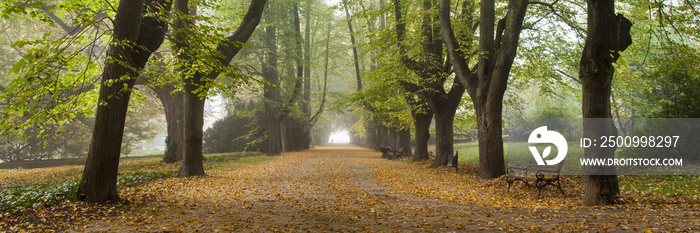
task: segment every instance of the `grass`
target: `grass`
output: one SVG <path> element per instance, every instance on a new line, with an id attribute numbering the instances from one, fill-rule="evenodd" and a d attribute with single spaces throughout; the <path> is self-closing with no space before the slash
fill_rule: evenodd
<path id="1" fill-rule="evenodd" d="M 695 205 L 700 204 L 700 176 L 694 175 L 619 175 L 618 179 L 621 192 L 621 197 L 623 202 L 628 202 L 641 203 L 653 205 L 664 204 L 686 204 Z M 468 164 L 478 166 L 478 143 L 474 142 L 454 143 L 454 151 L 459 151 L 459 163 Z M 523 141 L 523 143 L 504 143 L 504 151 L 507 153 L 515 153 L 528 156 L 528 160 L 532 155 Z M 577 183 L 583 188 L 586 176 L 581 175 L 565 175 L 563 176 Z M 569 146 L 571 154 L 583 155 L 583 149 L 576 146 Z M 508 151 L 508 145 L 517 147 L 516 151 Z M 435 151 L 435 146 L 431 145 L 428 151 Z M 574 162 L 569 162 L 568 166 L 574 166 Z M 556 154 L 556 150 L 551 153 Z M 567 166 L 565 162 L 564 170 Z"/>
<path id="2" fill-rule="evenodd" d="M 68 165 L 52 167 L 31 169 L 6 169 L 0 170 L 0 212 L 15 212 L 32 206 L 49 204 L 71 199 L 76 191 L 84 165 Z M 179 169 L 180 163 L 168 164 L 162 163 L 160 156 L 135 160 L 123 160 L 119 166 L 118 187 L 132 186 L 158 179 L 174 177 Z M 272 159 L 257 152 L 239 152 L 237 153 L 206 154 L 207 162 L 204 163 L 206 172 L 215 173 L 233 169 L 244 166 L 263 162 Z"/>

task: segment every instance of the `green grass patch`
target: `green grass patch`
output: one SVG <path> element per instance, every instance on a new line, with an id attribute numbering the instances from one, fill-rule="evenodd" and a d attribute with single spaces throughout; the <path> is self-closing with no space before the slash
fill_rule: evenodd
<path id="1" fill-rule="evenodd" d="M 230 153 L 212 154 L 205 155 L 208 161 L 205 165 L 205 171 L 217 172 L 231 170 L 240 167 L 259 163 L 273 159 L 275 157 L 264 156 L 264 153 L 258 152 L 238 152 L 234 153 Z"/>
<path id="2" fill-rule="evenodd" d="M 626 201 L 636 203 L 641 203 L 653 205 L 662 204 L 690 204 L 692 206 L 700 204 L 700 176 L 694 175 L 620 175 L 618 178 L 622 198 Z M 459 152 L 459 163 L 478 165 L 478 143 L 474 142 L 466 143 L 454 143 L 454 150 Z M 526 161 L 532 157 L 531 153 L 527 147 L 527 142 L 504 143 L 505 160 L 508 160 L 508 153 L 517 154 L 514 156 L 522 156 L 526 157 Z M 570 142 L 569 150 L 569 154 L 582 155 L 584 150 L 577 146 L 575 142 Z M 585 181 L 585 176 L 581 175 L 567 175 L 569 178 L 583 186 Z M 576 165 L 578 159 L 567 159 L 563 167 Z M 512 145 L 515 150 L 509 151 L 508 146 Z M 435 151 L 434 144 L 428 150 Z M 694 169 L 698 166 L 691 165 L 689 169 Z"/>

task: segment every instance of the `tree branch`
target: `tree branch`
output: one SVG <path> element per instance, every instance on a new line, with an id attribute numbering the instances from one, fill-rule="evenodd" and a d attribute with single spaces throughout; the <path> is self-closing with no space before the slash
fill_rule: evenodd
<path id="1" fill-rule="evenodd" d="M 396 30 L 397 42 L 399 49 L 400 59 L 405 66 L 411 70 L 416 71 L 421 71 L 425 68 L 418 62 L 411 59 L 406 56 L 406 48 L 404 44 L 404 38 L 406 29 L 405 26 L 405 22 L 402 18 L 402 10 L 400 0 L 393 0 L 394 7 L 395 11 Z"/>
<path id="2" fill-rule="evenodd" d="M 559 69 L 556 69 L 554 70 L 561 74 L 567 77 L 580 84 L 582 84 L 582 81 L 575 77 L 570 75 L 567 73 Z"/>
<path id="3" fill-rule="evenodd" d="M 220 44 L 216 49 L 224 55 L 224 58 L 219 58 L 222 65 L 226 65 L 230 63 L 233 58 L 241 49 L 250 37 L 257 27 L 259 23 L 265 6 L 266 0 L 252 0 L 247 12 L 240 25 L 235 32 Z M 210 80 L 214 80 L 221 73 L 217 71 L 218 72 L 211 72 L 208 76 Z"/>
<path id="4" fill-rule="evenodd" d="M 555 0 L 552 4 L 538 1 L 529 1 L 529 3 L 527 4 L 538 5 L 543 6 L 549 8 L 552 13 L 560 19 L 566 24 L 580 33 L 586 34 L 586 30 L 579 26 L 574 24 L 569 20 L 568 20 L 558 13 L 554 6 L 556 4 L 560 1 L 559 0 Z"/>
<path id="5" fill-rule="evenodd" d="M 469 67 L 468 60 L 465 59 L 459 48 L 459 44 L 456 39 L 454 33 L 451 23 L 450 14 L 450 0 L 441 0 L 439 6 L 440 30 L 442 39 L 447 48 L 448 55 L 452 58 L 451 62 L 455 71 L 458 81 L 469 85 L 468 86 L 475 87 L 478 81 L 472 74 L 471 76 L 472 71 Z"/>

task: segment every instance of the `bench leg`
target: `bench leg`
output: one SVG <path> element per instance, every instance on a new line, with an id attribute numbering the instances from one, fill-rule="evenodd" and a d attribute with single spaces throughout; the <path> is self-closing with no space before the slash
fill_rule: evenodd
<path id="1" fill-rule="evenodd" d="M 516 179 L 512 179 L 508 178 L 506 179 L 508 183 L 508 193 L 510 190 L 510 188 L 512 184 L 515 181 L 519 180 L 523 182 L 527 185 L 528 188 L 530 188 L 530 186 L 528 182 L 526 181 L 528 180 Z"/>
<path id="2" fill-rule="evenodd" d="M 566 195 L 561 187 L 561 185 L 558 179 L 557 181 L 557 185 L 556 185 L 559 190 L 562 194 L 562 195 L 566 196 Z"/>
<path id="3" fill-rule="evenodd" d="M 508 190 L 506 191 L 510 192 L 510 188 L 513 181 L 514 180 L 508 180 L 507 178 L 508 186 Z"/>
<path id="4" fill-rule="evenodd" d="M 566 195 L 561 187 L 560 181 L 558 179 L 556 184 L 550 180 L 544 181 L 546 180 L 544 180 L 536 182 L 536 186 L 538 189 L 538 199 L 540 198 L 541 190 L 548 185 L 555 186 L 562 194 L 562 195 L 566 196 Z M 540 184 L 540 182 L 544 182 L 544 184 Z"/>

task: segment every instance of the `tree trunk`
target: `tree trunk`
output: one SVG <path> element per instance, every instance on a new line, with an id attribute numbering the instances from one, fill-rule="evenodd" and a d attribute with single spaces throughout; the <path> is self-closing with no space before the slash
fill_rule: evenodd
<path id="1" fill-rule="evenodd" d="M 495 178 L 499 177 L 505 173 L 505 162 L 503 154 L 504 153 L 502 135 L 502 123 L 501 112 L 502 108 L 500 104 L 496 109 L 479 110 L 483 108 L 477 108 L 476 114 L 477 114 L 478 143 L 479 151 L 479 166 L 478 175 L 483 178 Z M 500 156 L 489 156 L 491 155 L 502 155 Z"/>
<path id="2" fill-rule="evenodd" d="M 367 137 L 365 143 L 364 141 L 364 145 L 372 149 L 377 149 L 380 145 L 379 134 L 379 130 L 377 126 L 375 126 L 373 121 L 366 125 L 365 126 L 365 130 L 367 134 Z"/>
<path id="3" fill-rule="evenodd" d="M 357 87 L 357 91 L 361 91 L 362 89 L 362 85 L 361 72 L 359 66 L 359 58 L 358 54 L 357 47 L 358 46 L 355 39 L 351 17 L 349 11 L 348 7 L 349 8 L 348 4 L 346 0 L 342 0 L 342 4 L 344 8 L 344 12 L 345 11 L 348 24 L 351 41 L 352 51 L 353 53 L 354 65 L 356 77 Z"/>
<path id="4" fill-rule="evenodd" d="M 398 148 L 403 148 L 403 151 L 402 156 L 408 157 L 412 157 L 413 155 L 411 148 L 411 136 L 410 127 L 407 126 L 400 130 L 399 129 L 398 135 L 399 139 Z"/>
<path id="5" fill-rule="evenodd" d="M 175 30 L 174 37 L 178 60 L 182 63 L 179 71 L 182 75 L 184 86 L 184 102 L 183 106 L 184 110 L 184 137 L 183 160 L 179 171 L 177 177 L 186 177 L 200 175 L 205 175 L 203 165 L 202 142 L 203 134 L 202 130 L 203 124 L 203 110 L 206 94 L 206 90 L 199 90 L 200 87 L 205 86 L 206 82 L 202 78 L 204 74 L 197 72 L 192 76 L 188 76 L 187 70 L 195 63 L 194 58 L 184 51 L 191 50 L 192 43 L 186 35 L 188 29 L 194 22 L 189 18 L 194 11 L 190 9 L 188 0 L 174 0 L 174 11 L 176 15 L 173 26 Z"/>
<path id="6" fill-rule="evenodd" d="M 377 128 L 378 134 L 377 132 L 378 137 L 377 139 L 380 146 L 390 146 L 389 141 L 389 134 L 388 129 L 386 126 L 382 125 L 378 125 Z"/>
<path id="7" fill-rule="evenodd" d="M 167 163 L 173 163 L 182 160 L 184 156 L 184 102 L 184 98 L 181 92 L 172 93 L 174 90 L 174 86 L 160 86 L 153 89 L 159 97 L 163 107 L 165 115 L 167 128 L 166 146 L 166 150 L 163 157 L 163 161 Z"/>
<path id="8" fill-rule="evenodd" d="M 398 137 L 396 129 L 393 127 L 389 127 L 388 130 L 388 145 L 394 150 L 396 150 L 397 149 L 398 141 L 397 142 Z"/>
<path id="9" fill-rule="evenodd" d="M 439 108 L 433 107 L 434 111 L 435 120 L 436 140 L 436 155 L 434 163 L 433 162 L 432 167 L 446 166 L 448 163 L 448 155 L 454 155 L 453 134 L 453 124 L 456 107 L 453 111 L 449 108 Z"/>
<path id="10" fill-rule="evenodd" d="M 278 118 L 273 116 L 274 117 L 268 117 L 269 132 L 268 137 L 268 142 L 269 140 L 267 155 L 269 156 L 273 156 L 281 154 L 281 140 L 280 123 Z"/>
<path id="11" fill-rule="evenodd" d="M 331 31 L 331 25 L 329 22 L 327 31 L 326 42 L 326 46 L 324 66 L 324 78 L 322 92 L 322 97 L 321 102 L 319 108 L 313 116 L 309 118 L 308 124 L 305 129 L 307 132 L 304 134 L 311 138 L 311 132 L 313 128 L 320 118 L 322 113 L 324 112 L 326 99 L 328 70 L 329 54 L 330 33 Z M 310 69 L 308 66 L 305 72 L 305 78 L 306 76 L 305 85 L 305 92 L 306 90 L 306 84 L 310 85 Z M 307 99 L 307 108 L 311 97 L 304 97 Z M 308 29 L 307 32 L 307 47 L 310 42 L 308 38 Z M 310 61 L 310 54 L 307 58 L 307 62 Z M 313 143 L 315 144 L 319 143 L 314 140 Z M 307 53 L 310 49 L 308 47 L 306 51 Z M 309 26 L 307 18 L 307 27 Z M 307 92 L 303 95 L 307 96 Z"/>
<path id="12" fill-rule="evenodd" d="M 307 12 L 305 19 L 304 48 L 303 55 L 303 76 L 304 80 L 303 93 L 303 99 L 301 103 L 302 111 L 304 113 L 305 119 L 311 120 L 310 100 L 311 88 L 311 68 L 310 70 L 311 54 L 310 23 L 311 16 L 308 12 L 312 12 L 308 8 L 312 7 L 311 6 L 311 1 L 307 1 Z"/>
<path id="13" fill-rule="evenodd" d="M 631 25 L 630 21 L 620 15 L 615 16 L 614 0 L 587 0 L 588 23 L 587 36 L 580 63 L 580 70 L 579 74 L 582 84 L 582 114 L 584 119 L 583 124 L 583 137 L 596 138 L 603 136 L 617 135 L 617 131 L 612 120 L 610 101 L 611 87 L 614 71 L 613 63 L 620 57 L 619 51 L 624 51 L 632 42 L 629 32 Z M 614 166 L 609 169 L 593 171 L 594 175 L 586 175 L 585 184 L 584 201 L 585 205 L 608 205 L 616 203 L 615 196 L 620 193 Z M 615 154 L 615 148 L 589 147 L 584 149 L 584 158 L 613 158 Z"/>
<path id="14" fill-rule="evenodd" d="M 277 55 L 276 30 L 275 26 L 271 25 L 265 28 L 265 32 L 264 41 L 266 49 L 265 54 L 265 60 L 262 66 L 262 70 L 263 76 L 270 86 L 266 86 L 264 93 L 265 101 L 265 114 L 267 119 L 269 130 L 268 138 L 269 142 L 267 154 L 269 156 L 279 155 L 281 153 L 280 148 L 280 125 L 278 113 L 279 110 L 276 106 L 279 100 L 279 96 L 277 87 L 279 84 L 277 69 L 278 56 Z"/>
<path id="15" fill-rule="evenodd" d="M 421 161 L 429 159 L 428 148 L 428 142 L 430 138 L 430 126 L 433 118 L 433 114 L 432 110 L 426 111 L 417 111 L 413 110 L 412 113 L 415 129 L 415 140 L 416 146 L 413 161 Z"/>
<path id="16" fill-rule="evenodd" d="M 282 152 L 286 152 L 290 151 L 288 135 L 287 134 L 287 124 L 289 119 L 286 117 L 282 119 L 280 119 L 279 129 L 280 141 L 280 151 Z"/>
<path id="17" fill-rule="evenodd" d="M 107 61 L 103 70 L 98 103 L 92 140 L 83 174 L 76 195 L 76 200 L 94 203 L 99 202 L 118 201 L 119 197 L 116 188 L 120 152 L 131 91 L 140 72 L 144 67 L 152 52 L 158 49 L 162 43 L 167 29 L 167 23 L 157 18 L 150 16 L 142 18 L 144 11 L 154 12 L 161 7 L 166 11 L 170 11 L 170 3 L 163 1 L 121 0 L 114 20 L 113 41 L 108 50 L 107 57 L 115 61 Z M 121 46 L 127 42 L 135 42 L 136 46 Z M 130 78 L 124 80 L 125 76 Z"/>
<path id="18" fill-rule="evenodd" d="M 203 126 L 204 106 L 205 102 L 205 98 L 200 98 L 198 94 L 194 93 L 201 85 L 205 85 L 205 82 L 194 82 L 195 78 L 185 79 L 185 93 L 184 109 L 186 110 L 184 116 L 184 134 L 185 138 L 184 157 L 181 167 L 177 176 L 180 177 L 188 177 L 192 176 L 205 175 L 203 164 L 204 158 L 202 152 Z"/>

